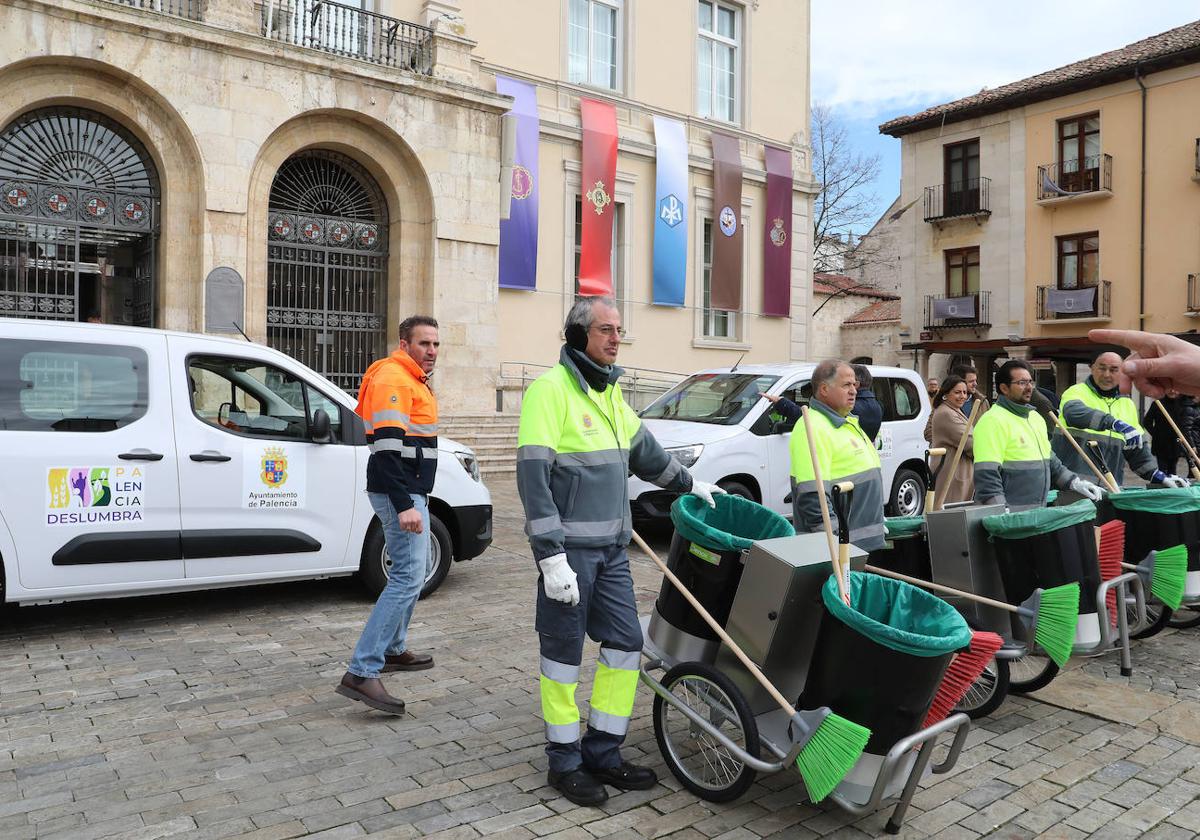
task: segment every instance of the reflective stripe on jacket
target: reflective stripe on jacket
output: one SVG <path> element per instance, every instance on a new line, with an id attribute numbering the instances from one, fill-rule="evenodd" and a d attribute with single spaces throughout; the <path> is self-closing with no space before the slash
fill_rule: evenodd
<path id="1" fill-rule="evenodd" d="M 824 486 L 820 492 L 826 493 L 831 522 L 836 532 L 839 521 L 830 496 L 833 483 L 850 480 L 854 482 L 848 521 L 850 541 L 860 548 L 869 551 L 884 547 L 884 524 L 881 462 L 877 451 L 853 414 L 844 418 L 814 397 L 809 403 L 815 448 Z M 823 531 L 817 485 L 804 424 L 800 422 L 793 428 L 790 444 L 794 528 L 799 533 Z"/>
<path id="2" fill-rule="evenodd" d="M 974 430 L 975 482 L 975 500 L 983 504 L 1044 505 L 1051 486 L 1065 489 L 1075 475 L 1064 467 L 1051 448 L 1044 421 L 1029 405 L 1018 405 L 1002 397 L 978 421 Z"/>
<path id="3" fill-rule="evenodd" d="M 616 383 L 621 371 L 615 367 L 603 392 L 591 389 L 564 347 L 558 364 L 533 382 L 523 396 L 518 438 L 517 469 L 518 488 L 526 516 L 526 530 L 536 561 L 561 552 L 567 547 L 597 547 L 628 544 L 632 532 L 627 480 L 630 470 L 640 478 L 670 491 L 687 492 L 691 487 L 691 474 L 659 445 L 625 401 Z"/>
<path id="4" fill-rule="evenodd" d="M 1129 397 L 1118 393 L 1108 396 L 1099 393 L 1091 376 L 1083 382 L 1078 383 L 1065 390 L 1060 401 L 1062 419 L 1072 435 L 1088 453 L 1088 440 L 1098 442 L 1103 465 L 1115 478 L 1119 487 L 1122 482 L 1125 461 L 1140 476 L 1149 480 L 1157 468 L 1145 431 L 1138 421 L 1136 406 Z M 1067 440 L 1062 429 L 1057 428 L 1053 438 L 1053 450 L 1067 468 L 1085 477 L 1092 477 L 1092 471 Z M 1111 429 L 1117 420 L 1130 424 L 1143 435 L 1142 445 L 1136 449 L 1124 450 L 1125 439 L 1122 434 Z"/>
<path id="5" fill-rule="evenodd" d="M 432 491 L 436 475 L 438 410 L 436 399 L 427 383 L 428 378 L 417 363 L 405 352 L 398 349 L 389 356 L 373 363 L 363 375 L 356 412 L 363 420 L 371 453 L 367 467 L 367 491 L 387 494 L 398 513 L 414 506 L 410 494 L 426 495 Z"/>

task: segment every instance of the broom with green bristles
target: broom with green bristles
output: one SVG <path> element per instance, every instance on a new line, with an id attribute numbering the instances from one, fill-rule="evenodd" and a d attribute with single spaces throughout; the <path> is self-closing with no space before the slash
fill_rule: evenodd
<path id="1" fill-rule="evenodd" d="M 813 803 L 821 802 L 841 781 L 860 758 L 871 735 L 870 730 L 836 714 L 826 707 L 813 710 L 798 710 L 794 708 L 679 579 L 637 533 L 633 531 L 632 538 L 636 545 L 647 554 L 702 618 L 790 718 L 795 762 Z"/>
<path id="2" fill-rule="evenodd" d="M 874 566 L 866 565 L 866 571 L 903 581 L 932 591 L 955 596 L 1018 614 L 1026 623 L 1028 635 L 1060 667 L 1065 665 L 1073 651 L 1078 615 L 1080 587 L 1077 581 L 1047 589 L 1037 589 L 1018 606 Z"/>
<path id="3" fill-rule="evenodd" d="M 1173 611 L 1179 608 L 1185 591 L 1187 570 L 1187 547 L 1181 545 L 1157 551 L 1152 551 L 1149 556 L 1136 565 L 1122 562 L 1121 567 L 1129 571 L 1136 571 L 1149 588 L 1152 595 Z M 1059 419 L 1059 425 L 1064 429 L 1064 435 L 1096 476 L 1112 494 L 1120 493 L 1121 489 L 1110 471 L 1101 469 L 1092 458 L 1087 455 L 1077 441 L 1065 428 Z M 1088 441 L 1089 447 L 1098 452 L 1097 441 Z"/>

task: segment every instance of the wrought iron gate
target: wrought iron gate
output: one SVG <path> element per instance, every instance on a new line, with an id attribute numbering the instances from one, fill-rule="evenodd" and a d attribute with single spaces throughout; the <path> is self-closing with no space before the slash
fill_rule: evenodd
<path id="1" fill-rule="evenodd" d="M 25 113 L 0 133 L 0 316 L 61 320 L 83 320 L 93 315 L 109 322 L 151 326 L 153 317 L 155 243 L 158 226 L 158 176 L 143 146 L 125 128 L 98 113 L 76 108 L 46 108 Z"/>
<path id="2" fill-rule="evenodd" d="M 267 326 L 268 344 L 317 370 L 348 392 L 354 392 L 365 369 L 386 351 L 387 209 L 381 191 L 368 173 L 350 159 L 336 153 L 317 150 L 291 157 L 281 167 L 272 185 L 269 208 Z"/>

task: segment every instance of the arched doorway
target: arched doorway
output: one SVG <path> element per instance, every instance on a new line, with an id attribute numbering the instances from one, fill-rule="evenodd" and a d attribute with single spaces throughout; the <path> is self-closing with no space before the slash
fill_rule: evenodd
<path id="1" fill-rule="evenodd" d="M 289 157 L 274 176 L 269 197 L 268 238 L 267 343 L 315 369 L 349 392 L 354 392 L 365 369 L 386 350 L 388 220 L 386 202 L 377 183 L 363 168 L 346 156 L 326 150 L 309 150 Z"/>
<path id="2" fill-rule="evenodd" d="M 154 313 L 155 261 L 160 190 L 158 174 L 145 148 L 127 129 L 99 113 L 84 109 L 55 107 L 27 111 L 0 132 L 0 316 L 75 321 L 94 320 L 151 327 Z"/>

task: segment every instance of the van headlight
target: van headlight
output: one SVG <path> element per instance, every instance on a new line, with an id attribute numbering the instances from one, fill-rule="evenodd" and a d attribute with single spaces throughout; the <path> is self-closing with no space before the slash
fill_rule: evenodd
<path id="1" fill-rule="evenodd" d="M 477 458 L 472 451 L 455 451 L 454 455 L 471 478 L 476 481 L 480 481 L 480 472 Z"/>
<path id="2" fill-rule="evenodd" d="M 690 446 L 674 447 L 665 448 L 665 451 L 677 460 L 683 467 L 689 468 L 694 465 L 699 458 L 703 450 L 703 445 L 688 445 Z"/>

